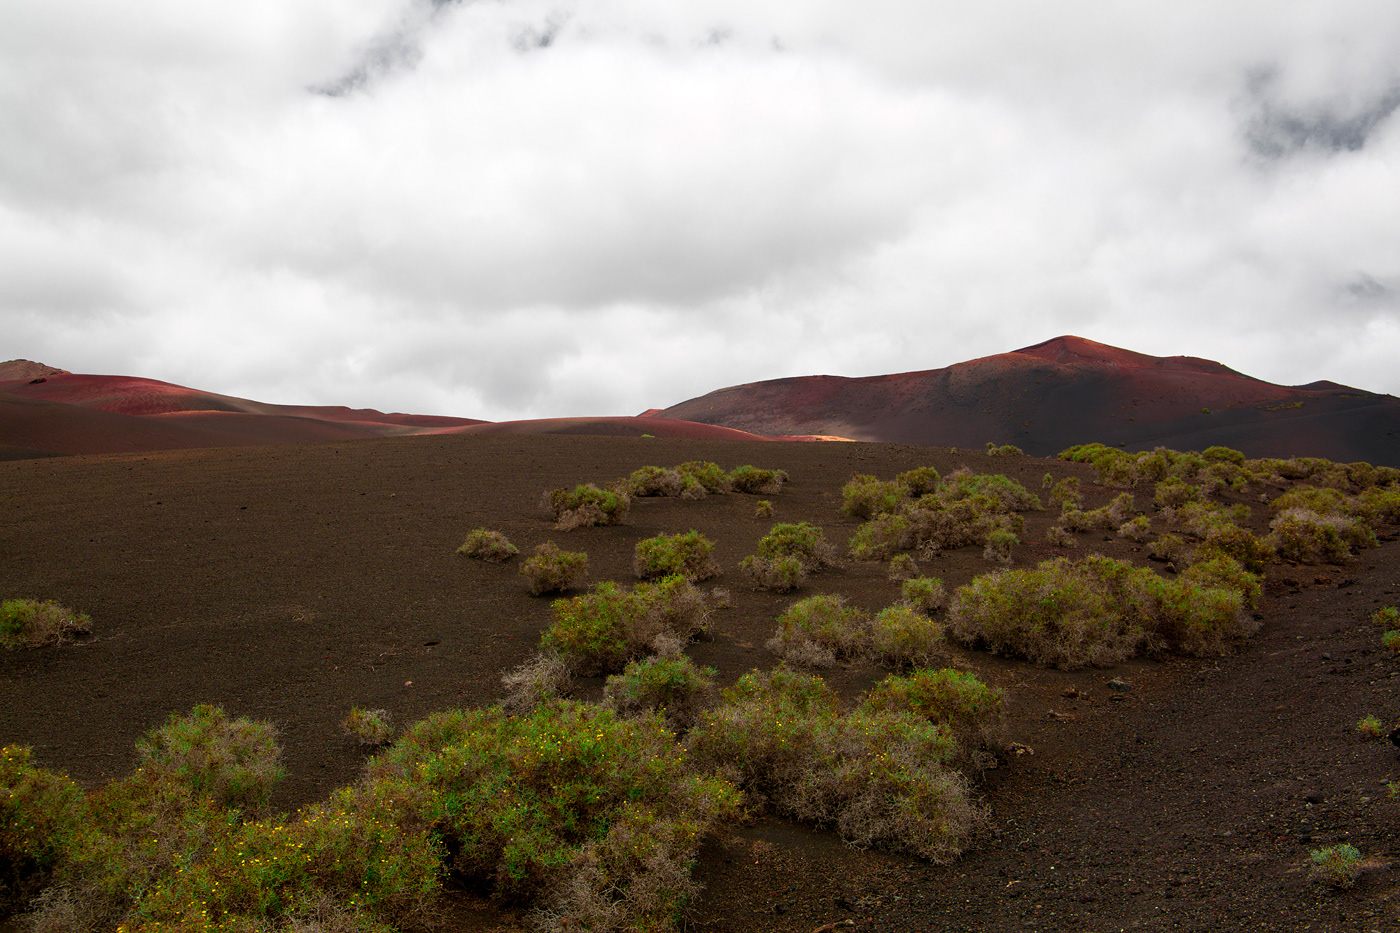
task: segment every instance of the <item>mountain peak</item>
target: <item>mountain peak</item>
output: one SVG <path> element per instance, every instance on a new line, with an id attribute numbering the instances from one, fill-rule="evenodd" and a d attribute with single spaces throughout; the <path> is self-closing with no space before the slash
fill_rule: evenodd
<path id="1" fill-rule="evenodd" d="M 1041 343 L 1012 352 L 1058 363 L 1103 363 L 1112 365 L 1140 367 L 1153 365 L 1159 362 L 1160 358 L 1108 345 L 1073 335 L 1065 335 L 1048 340 Z"/>
<path id="2" fill-rule="evenodd" d="M 0 363 L 0 382 L 32 379 L 56 375 L 70 375 L 68 371 L 37 362 L 23 359 L 15 359 Z"/>

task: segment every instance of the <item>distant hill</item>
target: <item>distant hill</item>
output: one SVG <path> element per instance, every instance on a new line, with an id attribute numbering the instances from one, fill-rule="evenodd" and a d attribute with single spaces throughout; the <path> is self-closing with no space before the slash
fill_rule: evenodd
<path id="1" fill-rule="evenodd" d="M 1065 335 L 1027 348 L 926 371 L 867 377 L 806 376 L 766 381 L 724 388 L 655 412 L 660 416 L 725 426 L 764 435 L 837 435 L 858 440 L 977 448 L 989 441 L 1015 444 L 1030 454 L 1047 457 L 1073 444 L 1097 441 L 1139 450 L 1159 446 L 1197 450 L 1214 445 L 1232 446 L 1251 456 L 1307 455 L 1400 466 L 1400 399 L 1326 381 L 1290 388 L 1255 379 L 1214 361 L 1185 356 L 1156 357 Z"/>
<path id="2" fill-rule="evenodd" d="M 139 377 L 77 374 L 24 359 L 0 363 L 0 460 L 80 454 L 105 454 L 200 448 L 313 444 L 415 434 L 478 433 L 554 433 L 767 440 L 729 428 L 651 417 L 574 418 L 492 423 L 478 419 L 393 413 L 333 406 L 294 406 L 263 403 Z"/>

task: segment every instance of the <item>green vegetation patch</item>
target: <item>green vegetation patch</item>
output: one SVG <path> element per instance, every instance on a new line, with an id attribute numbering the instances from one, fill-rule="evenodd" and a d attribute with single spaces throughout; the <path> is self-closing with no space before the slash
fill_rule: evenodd
<path id="1" fill-rule="evenodd" d="M 705 630 L 710 613 L 703 596 L 684 576 L 674 574 L 654 583 L 642 583 L 629 590 L 607 580 L 598 584 L 590 592 L 573 598 L 556 600 L 553 606 L 554 621 L 542 636 L 541 648 L 562 658 L 573 674 L 588 675 L 621 671 L 628 662 L 652 652 L 665 653 Z"/>
<path id="2" fill-rule="evenodd" d="M 694 582 L 705 580 L 718 576 L 722 570 L 712 556 L 715 543 L 693 529 L 683 534 L 659 535 L 638 542 L 634 554 L 634 571 L 639 578 L 651 578 L 679 574 Z"/>
<path id="3" fill-rule="evenodd" d="M 6 649 L 33 648 L 66 642 L 91 631 L 92 619 L 85 614 L 71 610 L 55 602 L 29 599 L 7 599 L 0 603 L 0 642 Z"/>

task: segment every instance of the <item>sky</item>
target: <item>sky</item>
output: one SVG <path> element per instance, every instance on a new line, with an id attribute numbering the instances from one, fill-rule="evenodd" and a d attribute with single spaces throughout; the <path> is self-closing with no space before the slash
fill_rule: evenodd
<path id="1" fill-rule="evenodd" d="M 361 407 L 490 419 L 641 413 L 733 384 L 798 375 L 866 375 L 931 369 L 1072 334 L 1146 353 L 1208 357 L 1273 383 L 1304 384 L 1321 378 L 1400 395 L 1400 5 L 1391 0 L 1175 0 L 1171 3 L 1010 0 L 255 0 L 219 5 L 178 0 L 0 0 L 0 358 L 29 358 L 76 372 L 138 375 L 267 402 Z"/>

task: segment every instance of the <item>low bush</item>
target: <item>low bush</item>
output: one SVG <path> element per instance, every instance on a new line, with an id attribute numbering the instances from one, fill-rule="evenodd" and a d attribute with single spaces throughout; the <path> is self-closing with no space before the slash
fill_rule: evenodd
<path id="1" fill-rule="evenodd" d="M 1151 537 L 1152 533 L 1149 519 L 1145 516 L 1138 516 L 1125 522 L 1118 527 L 1117 532 L 1118 536 L 1125 538 L 1138 544 L 1144 543 Z"/>
<path id="2" fill-rule="evenodd" d="M 531 595 L 566 591 L 582 584 L 587 577 L 588 562 L 587 553 L 564 551 L 552 542 L 543 542 L 535 548 L 534 555 L 523 562 L 519 572 L 528 579 Z"/>
<path id="3" fill-rule="evenodd" d="M 1232 523 L 1213 527 L 1197 547 L 1193 556 L 1193 561 L 1204 561 L 1219 556 L 1229 557 L 1237 561 L 1252 574 L 1263 574 L 1268 563 L 1274 559 L 1275 553 L 1269 542 L 1256 536 L 1248 530 Z"/>
<path id="4" fill-rule="evenodd" d="M 914 525 L 907 513 L 884 513 L 861 525 L 852 535 L 848 543 L 850 556 L 857 560 L 865 561 L 889 559 L 898 552 L 912 548 L 915 544 Z"/>
<path id="5" fill-rule="evenodd" d="M 845 597 L 832 595 L 817 595 L 796 602 L 779 616 L 777 632 L 765 645 L 786 662 L 809 667 L 828 667 L 840 660 L 848 659 L 864 652 L 870 644 L 870 618 L 865 612 L 847 605 Z"/>
<path id="6" fill-rule="evenodd" d="M 758 542 L 756 556 L 769 559 L 788 556 L 796 557 L 807 572 L 815 572 L 835 566 L 835 549 L 826 539 L 822 528 L 806 522 L 794 523 L 779 523 L 772 526 L 767 534 Z"/>
<path id="7" fill-rule="evenodd" d="M 1382 635 L 1381 639 L 1382 645 L 1396 655 L 1400 655 L 1400 630 L 1387 630 Z"/>
<path id="8" fill-rule="evenodd" d="M 609 581 L 601 582 L 588 593 L 574 598 L 556 600 L 553 606 L 554 621 L 542 637 L 542 649 L 561 657 L 571 673 L 586 675 L 618 672 L 630 661 L 657 650 L 659 637 L 666 644 L 682 643 L 705 630 L 710 612 L 701 593 L 684 576 L 672 575 L 654 583 L 639 584 L 630 591 Z"/>
<path id="9" fill-rule="evenodd" d="M 470 532 L 465 541 L 457 550 L 457 554 L 464 557 L 495 562 L 503 562 L 517 555 L 520 551 L 502 533 L 484 528 L 477 528 Z"/>
<path id="10" fill-rule="evenodd" d="M 984 560 L 994 560 L 1004 563 L 1009 563 L 1012 558 L 1012 548 L 1020 543 L 1019 539 L 1009 527 L 999 526 L 992 529 L 986 534 L 984 549 L 982 556 Z"/>
<path id="11" fill-rule="evenodd" d="M 909 488 L 898 481 L 882 481 L 871 475 L 857 474 L 842 487 L 843 514 L 860 519 L 869 519 L 873 516 L 898 510 L 909 497 Z"/>
<path id="12" fill-rule="evenodd" d="M 1168 647 L 1196 655 L 1221 654 L 1231 643 L 1254 631 L 1254 622 L 1243 614 L 1243 598 L 1240 591 L 1201 586 L 1193 582 L 1165 580 L 1149 570 L 1095 555 L 1075 563 L 1059 557 L 1031 569 L 1004 571 L 979 577 L 957 591 L 950 609 L 950 634 L 967 644 L 983 646 L 994 653 L 1022 657 L 1035 663 L 1069 669 L 1112 665 L 1145 649 Z"/>
<path id="13" fill-rule="evenodd" d="M 630 508 L 630 498 L 626 492 L 613 489 L 602 489 L 591 483 L 578 485 L 572 489 L 557 489 L 545 494 L 544 505 L 555 517 L 557 530 L 566 531 L 581 527 L 618 524 L 625 518 Z"/>
<path id="14" fill-rule="evenodd" d="M 705 580 L 720 575 L 720 567 L 713 557 L 714 543 L 697 531 L 692 530 L 684 534 L 660 535 L 637 542 L 634 555 L 634 571 L 639 578 L 651 578 L 679 574 L 694 582 Z"/>
<path id="15" fill-rule="evenodd" d="M 1175 561 L 1186 553 L 1186 542 L 1181 536 L 1173 534 L 1164 534 L 1158 536 L 1150 545 L 1148 549 L 1149 556 L 1153 559 L 1164 561 Z"/>
<path id="16" fill-rule="evenodd" d="M 937 662 L 945 662 L 950 655 L 943 626 L 909 605 L 898 604 L 879 611 L 870 623 L 869 634 L 871 652 L 885 665 L 896 668 L 927 667 Z"/>
<path id="17" fill-rule="evenodd" d="M 915 467 L 897 475 L 895 481 L 907 489 L 909 496 L 915 498 L 935 492 L 941 481 L 940 473 L 932 466 Z"/>
<path id="18" fill-rule="evenodd" d="M 678 465 L 675 469 L 683 476 L 691 477 L 705 489 L 707 493 L 718 494 L 727 494 L 731 492 L 733 487 L 728 473 L 715 463 L 708 461 L 689 461 Z"/>
<path id="19" fill-rule="evenodd" d="M 717 822 L 738 815 L 736 790 L 722 780 L 695 774 L 661 717 L 645 713 L 623 719 L 607 708 L 561 701 L 539 707 L 525 716 L 507 716 L 498 709 L 438 713 L 413 726 L 397 744 L 374 761 L 361 785 L 346 796 L 364 812 L 383 816 L 409 832 L 430 828 L 440 836 L 451 868 L 470 883 L 485 883 L 501 901 L 532 905 L 552 929 L 673 931 L 696 887 L 688 874 L 705 833 Z"/>
<path id="20" fill-rule="evenodd" d="M 791 555 L 784 555 L 768 558 L 751 555 L 741 561 L 740 568 L 757 588 L 781 593 L 790 592 L 801 587 L 807 578 L 807 571 L 803 563 L 798 557 Z"/>
<path id="21" fill-rule="evenodd" d="M 1347 888 L 1352 886 L 1360 874 L 1363 863 L 1361 852 L 1349 843 L 1312 850 L 1310 854 L 1311 874 L 1314 880 L 1338 888 Z"/>
<path id="22" fill-rule="evenodd" d="M 1056 524 L 1046 531 L 1046 542 L 1054 547 L 1069 548 L 1077 547 L 1078 541 L 1071 532 L 1062 525 Z"/>
<path id="23" fill-rule="evenodd" d="M 890 675 L 870 690 L 862 701 L 862 706 L 876 712 L 895 711 L 919 716 L 947 727 L 965 748 L 967 758 L 976 749 L 1001 747 L 1005 731 L 1005 698 L 1002 691 L 988 686 L 971 673 L 945 668 L 916 670 L 906 675 Z"/>
<path id="24" fill-rule="evenodd" d="M 501 703 L 503 709 L 513 713 L 526 713 L 543 704 L 567 697 L 571 691 L 572 677 L 568 663 L 557 652 L 541 651 L 502 676 L 501 681 L 507 692 Z"/>
<path id="25" fill-rule="evenodd" d="M 740 786 L 750 807 L 767 807 L 784 816 L 832 826 L 850 843 L 905 851 L 941 864 L 956 858 L 972 833 L 985 822 L 985 813 L 970 801 L 965 779 L 947 765 L 959 752 L 946 727 L 910 713 L 858 709 L 846 714 L 823 680 L 779 669 L 767 674 L 752 671 L 722 693 L 720 705 L 702 715 L 687 738 L 696 763 L 725 775 Z"/>
<path id="26" fill-rule="evenodd" d="M 761 500 L 756 503 L 755 514 L 755 518 L 769 518 L 773 516 L 774 512 L 773 503 L 769 500 Z"/>
<path id="27" fill-rule="evenodd" d="M 393 730 L 390 716 L 387 711 L 382 709 L 368 710 L 353 706 L 341 724 L 342 732 L 364 746 L 377 746 L 385 744 L 391 739 Z"/>
<path id="28" fill-rule="evenodd" d="M 7 599 L 0 603 L 0 644 L 8 649 L 33 648 L 70 641 L 77 636 L 91 632 L 92 620 L 85 614 L 71 610 L 55 602 L 29 599 Z"/>
<path id="29" fill-rule="evenodd" d="M 717 672 L 712 668 L 698 666 L 682 654 L 674 657 L 650 657 L 629 663 L 620 674 L 609 676 L 604 687 L 605 703 L 625 716 L 656 712 L 664 716 L 671 727 L 679 731 L 688 730 L 702 710 L 712 705 L 716 695 L 714 679 Z"/>
<path id="30" fill-rule="evenodd" d="M 1302 563 L 1342 563 L 1349 559 L 1353 549 L 1374 546 L 1378 543 L 1373 531 L 1360 520 L 1340 515 L 1325 515 L 1299 508 L 1283 510 L 1270 524 L 1271 532 L 1266 541 L 1280 559 L 1293 560 Z"/>
<path id="31" fill-rule="evenodd" d="M 1060 523 L 1069 530 L 1080 532 L 1100 531 L 1113 532 L 1137 516 L 1134 497 L 1131 493 L 1122 493 L 1105 505 L 1094 510 L 1084 511 L 1077 509 L 1068 509 L 1061 514 Z"/>
<path id="32" fill-rule="evenodd" d="M 1071 509 L 1079 509 L 1082 504 L 1082 496 L 1079 479 L 1071 476 L 1054 483 L 1050 488 L 1049 496 L 1052 506 L 1062 512 Z M 1050 478 L 1049 473 L 1046 478 Z"/>
<path id="33" fill-rule="evenodd" d="M 998 445 L 993 442 L 987 442 L 986 446 L 988 455 L 996 457 L 1019 456 L 1024 454 L 1023 450 L 1012 444 Z"/>
<path id="34" fill-rule="evenodd" d="M 1156 484 L 1154 495 L 1154 504 L 1160 509 L 1170 508 L 1175 509 L 1191 502 L 1200 500 L 1202 495 L 1200 488 L 1187 483 L 1179 477 L 1171 476 Z"/>
<path id="35" fill-rule="evenodd" d="M 1181 580 L 1207 588 L 1229 589 L 1239 593 L 1246 608 L 1256 608 L 1262 591 L 1261 579 L 1259 575 L 1248 570 L 1241 562 L 1226 554 L 1216 554 L 1206 559 L 1197 559 L 1181 576 Z"/>
<path id="36" fill-rule="evenodd" d="M 1367 715 L 1360 720 L 1357 725 L 1357 733 L 1365 740 L 1376 740 L 1380 738 L 1386 733 L 1385 724 L 1377 717 L 1373 715 Z"/>
<path id="37" fill-rule="evenodd" d="M 917 563 L 911 555 L 902 553 L 891 558 L 888 571 L 887 579 L 893 582 L 902 582 L 918 576 L 919 570 Z"/>
<path id="38" fill-rule="evenodd" d="M 1379 627 L 1388 628 L 1395 627 L 1400 628 L 1400 608 L 1389 606 L 1377 610 L 1371 617 L 1371 623 Z"/>
<path id="39" fill-rule="evenodd" d="M 676 470 L 653 466 L 644 466 L 635 471 L 617 485 L 631 497 L 682 497 L 687 489 L 687 484 L 682 474 Z M 702 498 L 706 493 L 705 488 L 692 478 L 690 485 L 692 492 L 689 498 Z"/>
<path id="40" fill-rule="evenodd" d="M 771 470 L 759 468 L 749 465 L 743 465 L 730 472 L 729 479 L 733 490 L 742 493 L 765 495 L 776 495 L 780 493 L 783 485 L 788 479 L 787 473 L 781 470 Z"/>
<path id="41" fill-rule="evenodd" d="M 941 580 L 925 576 L 905 580 L 901 586 L 901 603 L 924 613 L 930 613 L 942 607 L 946 600 L 945 588 Z"/>
<path id="42" fill-rule="evenodd" d="M 0 749 L 0 917 L 16 911 L 50 883 L 55 871 L 74 849 L 88 817 L 86 796 L 78 786 L 66 777 L 34 765 L 30 748 L 11 745 Z"/>
<path id="43" fill-rule="evenodd" d="M 994 509 L 1000 512 L 1038 510 L 1043 508 L 1039 498 L 1019 483 L 1001 474 L 975 474 L 965 468 L 961 468 L 948 476 L 935 494 L 946 503 L 950 503 L 978 496 L 984 496 L 992 501 Z"/>
<path id="44" fill-rule="evenodd" d="M 200 703 L 187 715 L 173 714 L 165 724 L 147 733 L 136 744 L 141 767 L 150 781 L 183 788 L 193 797 L 211 800 L 216 806 L 256 809 L 265 805 L 275 784 L 285 773 L 280 763 L 280 750 L 275 742 L 276 731 L 271 723 L 230 717 L 220 707 Z"/>

